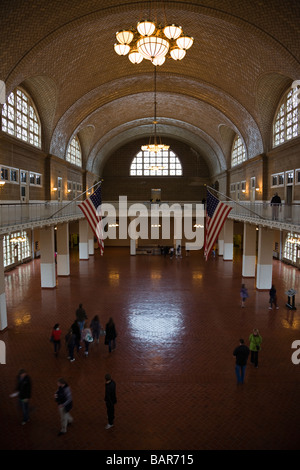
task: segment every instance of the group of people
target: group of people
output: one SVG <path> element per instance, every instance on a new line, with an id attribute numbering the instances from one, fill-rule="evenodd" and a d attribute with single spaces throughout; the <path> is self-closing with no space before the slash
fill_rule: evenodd
<path id="1" fill-rule="evenodd" d="M 272 284 L 271 288 L 269 291 L 269 309 L 272 310 L 274 305 L 276 309 L 279 309 L 277 302 L 277 292 L 276 288 L 274 284 Z M 248 290 L 244 283 L 242 285 L 240 290 L 241 306 L 241 307 L 245 307 L 245 303 L 247 299 L 249 296 Z"/>
<path id="2" fill-rule="evenodd" d="M 57 380 L 57 389 L 54 394 L 54 399 L 57 404 L 60 417 L 60 430 L 58 433 L 58 437 L 66 434 L 68 426 L 72 424 L 73 418 L 70 412 L 73 407 L 73 398 L 71 389 L 66 380 L 62 377 Z M 29 403 L 32 391 L 32 381 L 26 370 L 22 369 L 18 372 L 15 390 L 10 396 L 13 397 L 18 397 L 23 416 L 22 425 L 26 424 L 30 421 L 29 412 Z M 114 407 L 117 402 L 116 393 L 116 384 L 110 374 L 105 374 L 105 391 L 104 400 L 106 405 L 108 422 L 105 428 L 110 429 L 114 424 L 115 415 L 114 414 Z"/>
<path id="3" fill-rule="evenodd" d="M 105 345 L 108 345 L 109 353 L 115 350 L 116 346 L 116 340 L 117 334 L 115 325 L 113 320 L 111 317 L 106 325 L 105 329 L 102 329 L 98 315 L 94 316 L 89 326 L 87 320 L 88 318 L 85 310 L 80 303 L 76 311 L 76 318 L 65 336 L 65 341 L 68 352 L 68 358 L 71 362 L 75 362 L 74 352 L 76 348 L 78 353 L 82 347 L 80 343 L 84 343 L 84 355 L 88 357 L 90 344 L 94 342 L 98 343 L 101 335 L 105 336 Z M 61 338 L 62 332 L 59 323 L 56 323 L 52 330 L 50 339 L 53 343 L 54 347 L 54 354 L 57 356 L 61 348 Z"/>
<path id="4" fill-rule="evenodd" d="M 235 369 L 236 376 L 238 385 L 244 383 L 245 374 L 248 358 L 250 353 L 250 360 L 251 364 L 253 364 L 255 368 L 258 368 L 258 354 L 261 349 L 262 338 L 257 328 L 255 328 L 249 337 L 249 348 L 245 343 L 244 339 L 240 338 L 239 345 L 234 349 L 233 354 L 236 358 Z"/>

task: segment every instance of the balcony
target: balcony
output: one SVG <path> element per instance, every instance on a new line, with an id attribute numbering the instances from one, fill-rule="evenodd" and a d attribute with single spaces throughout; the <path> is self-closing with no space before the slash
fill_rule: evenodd
<path id="1" fill-rule="evenodd" d="M 49 226 L 59 223 L 68 222 L 85 218 L 79 207 L 80 201 L 66 202 L 51 202 L 45 201 L 40 203 L 18 203 L 0 204 L 0 234 L 4 234 L 13 231 L 24 229 Z M 270 202 L 258 202 L 254 203 L 248 202 L 235 202 L 231 201 L 225 203 L 232 207 L 229 218 L 236 220 L 274 228 L 297 232 L 300 232 L 300 204 L 286 205 L 282 203 L 278 209 L 277 220 L 274 220 L 274 208 L 270 206 Z M 166 204 L 170 206 L 179 204 L 183 214 L 184 204 L 192 204 L 195 213 L 196 204 L 200 205 L 199 201 L 162 201 L 161 204 Z M 158 208 L 159 205 L 143 201 L 126 201 L 127 209 L 134 204 L 142 204 L 147 208 L 148 212 L 154 207 Z M 119 213 L 119 201 L 104 202 L 113 206 L 117 217 Z"/>

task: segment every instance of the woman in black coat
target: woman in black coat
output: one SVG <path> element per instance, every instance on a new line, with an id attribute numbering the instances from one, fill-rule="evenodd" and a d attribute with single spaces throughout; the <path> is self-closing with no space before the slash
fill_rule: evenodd
<path id="1" fill-rule="evenodd" d="M 111 317 L 106 325 L 105 332 L 106 330 L 105 340 L 105 344 L 108 345 L 110 354 L 116 347 L 116 337 L 117 335 L 115 325 L 112 318 Z"/>

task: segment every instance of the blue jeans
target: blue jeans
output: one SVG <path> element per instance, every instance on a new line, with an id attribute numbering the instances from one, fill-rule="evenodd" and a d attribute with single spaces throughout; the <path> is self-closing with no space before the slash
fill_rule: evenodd
<path id="1" fill-rule="evenodd" d="M 246 365 L 242 366 L 236 364 L 235 369 L 237 380 L 238 385 L 239 383 L 243 384 L 244 382 L 245 373 L 246 369 Z"/>

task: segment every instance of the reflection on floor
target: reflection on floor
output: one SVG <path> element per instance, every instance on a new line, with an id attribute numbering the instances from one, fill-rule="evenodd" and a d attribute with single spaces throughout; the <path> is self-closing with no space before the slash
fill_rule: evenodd
<path id="1" fill-rule="evenodd" d="M 71 276 L 57 278 L 57 288 L 41 290 L 39 260 L 25 264 L 5 275 L 9 326 L 0 336 L 6 345 L 7 364 L 0 365 L 1 378 L 0 399 L 1 431 L 0 449 L 66 449 L 147 450 L 256 449 L 299 449 L 300 393 L 300 366 L 292 363 L 292 342 L 300 339 L 299 304 L 299 270 L 274 260 L 273 281 L 277 288 L 279 310 L 268 310 L 268 292 L 255 290 L 255 279 L 241 279 L 241 254 L 236 252 L 233 263 L 219 258 L 204 261 L 202 252 L 191 252 L 189 256 L 171 260 L 167 257 L 146 255 L 130 256 L 128 249 L 106 248 L 103 258 L 98 252 L 88 260 L 78 261 L 78 251 L 71 252 Z M 54 323 L 59 322 L 64 333 L 75 319 L 75 311 L 81 301 L 90 320 L 97 313 L 103 326 L 113 316 L 118 332 L 116 352 L 109 354 L 102 338 L 100 344 L 92 344 L 89 356 L 85 358 L 82 350 L 75 354 L 75 362 L 69 363 L 64 344 L 58 357 L 54 356 L 49 337 Z M 236 386 L 233 351 L 242 336 L 247 343 L 253 327 L 258 328 L 263 338 L 258 370 L 248 363 L 245 385 Z M 74 402 L 74 422 L 65 436 L 56 437 L 61 425 L 54 396 L 58 379 L 62 375 L 72 387 Z M 15 399 L 9 398 L 19 368 L 26 368 L 33 381 L 30 423 L 21 427 L 21 415 Z M 104 401 L 104 376 L 108 371 L 117 383 L 117 398 L 115 427 L 106 431 L 106 411 Z M 286 308 L 286 290 L 296 288 L 296 311 Z M 250 296 L 244 309 L 240 305 L 239 291 L 242 281 L 247 285 Z"/>

